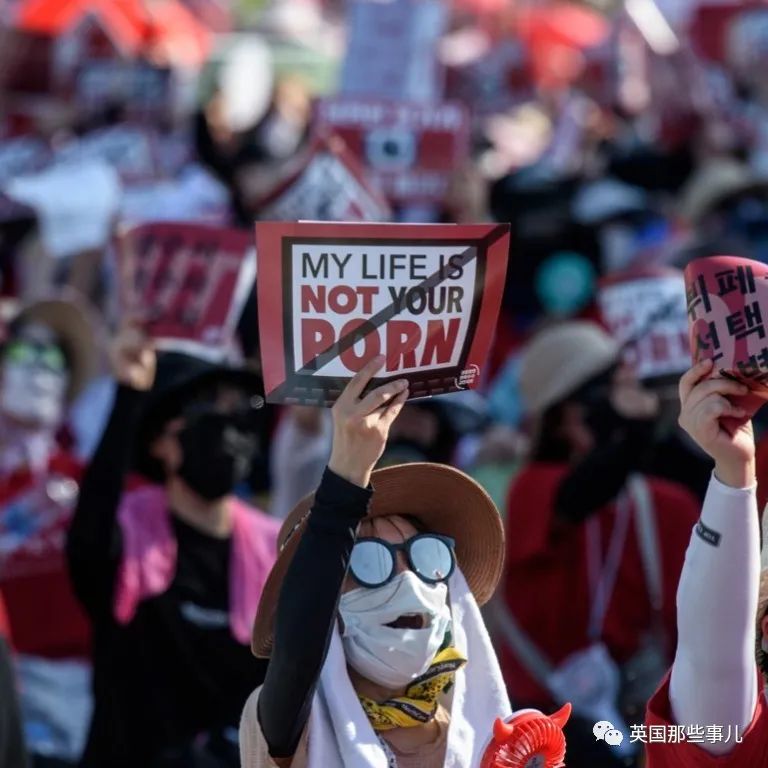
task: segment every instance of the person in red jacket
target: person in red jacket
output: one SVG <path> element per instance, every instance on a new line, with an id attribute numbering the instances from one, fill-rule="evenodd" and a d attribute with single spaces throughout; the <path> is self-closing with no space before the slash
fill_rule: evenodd
<path id="1" fill-rule="evenodd" d="M 754 434 L 748 414 L 732 401 L 748 391 L 742 384 L 714 376 L 712 361 L 705 360 L 686 373 L 680 381 L 681 425 L 716 462 L 699 521 L 690 539 L 677 597 L 678 642 L 672 669 L 648 705 L 647 728 L 637 736 L 646 746 L 647 768 L 741 768 L 768 765 L 768 704 L 766 682 L 768 670 L 768 546 L 764 537 L 761 564 Z"/>
<path id="2" fill-rule="evenodd" d="M 569 322 L 541 331 L 523 352 L 520 387 L 533 422 L 532 458 L 512 482 L 508 492 L 506 568 L 499 625 L 503 639 L 502 664 L 513 705 L 551 711 L 552 705 L 572 701 L 575 713 L 568 727 L 568 768 L 634 765 L 640 750 L 627 739 L 619 748 L 595 740 L 592 728 L 597 721 L 609 721 L 616 727 L 642 721 L 645 704 L 668 666 L 675 639 L 674 597 L 685 549 L 697 512 L 695 499 L 684 487 L 643 475 L 644 459 L 652 448 L 657 402 L 619 362 L 619 347 L 599 326 L 587 322 Z"/>
<path id="3" fill-rule="evenodd" d="M 88 623 L 72 592 L 64 555 L 66 534 L 78 495 L 82 465 L 58 440 L 69 404 L 81 392 L 95 368 L 95 338 L 85 310 L 71 300 L 57 299 L 36 302 L 23 309 L 10 324 L 8 334 L 0 350 L 0 585 L 17 654 L 16 662 L 26 739 L 39 767 L 50 760 L 74 763 L 82 749 L 90 706 L 89 679 L 90 634 Z"/>

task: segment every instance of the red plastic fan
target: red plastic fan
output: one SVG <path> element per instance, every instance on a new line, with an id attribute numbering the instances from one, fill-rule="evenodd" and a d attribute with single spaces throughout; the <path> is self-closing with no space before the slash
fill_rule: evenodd
<path id="1" fill-rule="evenodd" d="M 566 743 L 563 729 L 571 713 L 571 705 L 567 704 L 550 717 L 537 710 L 522 710 L 512 715 L 506 722 L 498 718 L 494 724 L 493 737 L 485 751 L 479 768 L 562 768 L 565 764 Z"/>

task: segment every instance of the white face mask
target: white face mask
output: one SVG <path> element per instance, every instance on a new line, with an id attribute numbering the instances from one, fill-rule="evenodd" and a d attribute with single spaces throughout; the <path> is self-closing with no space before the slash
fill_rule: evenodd
<path id="1" fill-rule="evenodd" d="M 431 585 L 424 582 L 411 571 L 405 571 L 383 586 L 376 588 L 358 588 L 341 595 L 339 611 L 344 624 L 342 641 L 347 661 L 355 670 L 369 680 L 392 689 L 403 688 L 428 669 L 442 643 L 450 621 L 450 609 L 447 603 L 448 590 L 445 583 Z M 398 629 L 384 626 L 407 614 L 424 614 L 426 621 L 423 629 Z"/>
<path id="2" fill-rule="evenodd" d="M 47 427 L 57 427 L 63 416 L 64 404 L 68 380 L 66 374 L 47 370 L 41 367 L 15 364 L 6 362 L 3 367 L 0 383 L 0 410 L 13 418 Z"/>

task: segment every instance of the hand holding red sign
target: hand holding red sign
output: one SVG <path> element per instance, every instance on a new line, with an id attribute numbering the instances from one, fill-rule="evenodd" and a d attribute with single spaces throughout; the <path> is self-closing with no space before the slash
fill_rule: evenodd
<path id="1" fill-rule="evenodd" d="M 385 361 L 383 355 L 370 360 L 363 369 L 352 378 L 333 407 L 334 436 L 332 453 L 328 465 L 330 469 L 343 478 L 364 488 L 369 485 L 371 472 L 383 453 L 391 425 L 399 414 L 408 396 L 408 381 L 400 379 L 381 386 L 364 396 L 363 392 L 372 379 L 381 369 Z"/>
<path id="2" fill-rule="evenodd" d="M 209 357 L 222 353 L 233 340 L 235 327 L 255 277 L 255 256 L 251 238 L 248 233 L 214 227 L 181 223 L 149 223 L 130 229 L 122 236 L 119 256 L 124 308 L 129 316 L 141 316 L 145 323 L 145 329 L 159 347 L 175 349 Z"/>
<path id="3" fill-rule="evenodd" d="M 487 356 L 497 319 L 505 277 L 509 235 L 507 225 L 373 225 L 338 223 L 260 223 L 256 225 L 259 256 L 259 321 L 265 389 L 268 402 L 332 404 L 349 379 L 377 355 L 384 355 L 384 378 L 402 377 L 408 379 L 411 398 L 457 391 L 474 385 Z"/>
<path id="4" fill-rule="evenodd" d="M 732 256 L 718 256 L 695 260 L 688 265 L 685 271 L 687 307 L 689 322 L 691 352 L 694 364 L 706 358 L 714 361 L 714 370 L 747 386 L 750 394 L 733 399 L 751 415 L 768 400 L 768 336 L 763 315 L 768 309 L 768 266 L 751 260 Z"/>

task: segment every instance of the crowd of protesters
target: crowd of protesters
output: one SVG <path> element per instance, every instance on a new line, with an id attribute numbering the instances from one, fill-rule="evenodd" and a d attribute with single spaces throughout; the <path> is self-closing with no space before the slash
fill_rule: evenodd
<path id="1" fill-rule="evenodd" d="M 574 710 L 565 727 L 568 767 L 761 765 L 768 757 L 764 679 L 768 647 L 767 582 L 760 578 L 758 506 L 768 491 L 768 422 L 738 409 L 742 385 L 714 378 L 706 362 L 690 371 L 690 353 L 666 354 L 663 370 L 643 371 L 638 337 L 623 338 L 605 315 L 601 290 L 641 275 L 680 280 L 672 324 L 684 336 L 688 322 L 680 270 L 694 257 L 726 253 L 768 262 L 768 100 L 762 76 L 765 40 L 744 51 L 731 42 L 718 62 L 696 50 L 693 1 L 688 18 L 668 21 L 677 49 L 660 53 L 650 31 L 615 8 L 599 16 L 615 44 L 594 55 L 571 43 L 568 73 L 534 55 L 523 79 L 492 109 L 472 101 L 472 151 L 439 205 L 393 204 L 394 220 L 511 223 L 510 263 L 491 358 L 478 390 L 406 403 L 407 381 L 360 396 L 367 380 L 354 379 L 334 409 L 264 404 L 255 291 L 245 304 L 233 349 L 216 361 L 156 348 L 139 318 L 121 311 L 112 235 L 124 223 L 163 217 L 251 228 L 267 192 L 280 186 L 312 141 L 312 89 L 298 74 L 277 75 L 262 106 L 234 121 L 223 80 L 170 127 L 166 117 L 155 124 L 165 176 L 151 194 L 103 161 L 78 161 L 76 154 L 35 171 L 3 177 L 3 149 L 31 139 L 54 149 L 127 119 L 119 103 L 86 115 L 0 116 L 0 768 L 198 768 L 413 765 L 474 767 L 481 750 L 496 717 L 529 707 L 550 713 L 569 701 Z M 503 49 L 494 27 L 513 30 L 503 4 L 455 2 L 440 45 L 444 59 L 475 36 Z M 648 745 L 628 738 L 647 721 L 660 727 L 730 725 L 748 733 L 743 743 Z M 431 636 L 384 660 L 369 625 L 400 633 L 418 611 L 431 616 Z M 326 33 L 344 22 L 340 3 L 296 3 Z M 619 746 L 595 739 L 593 725 L 606 720 L 626 735 Z M 340 735 L 350 706 L 371 743 Z M 378 547 L 392 567 L 373 573 L 360 544 Z M 433 675 L 437 692 L 409 684 Z M 269 12 L 272 33 L 283 17 Z M 718 421 L 742 419 L 735 431 Z M 318 218 L 315 207 L 295 218 Z"/>

